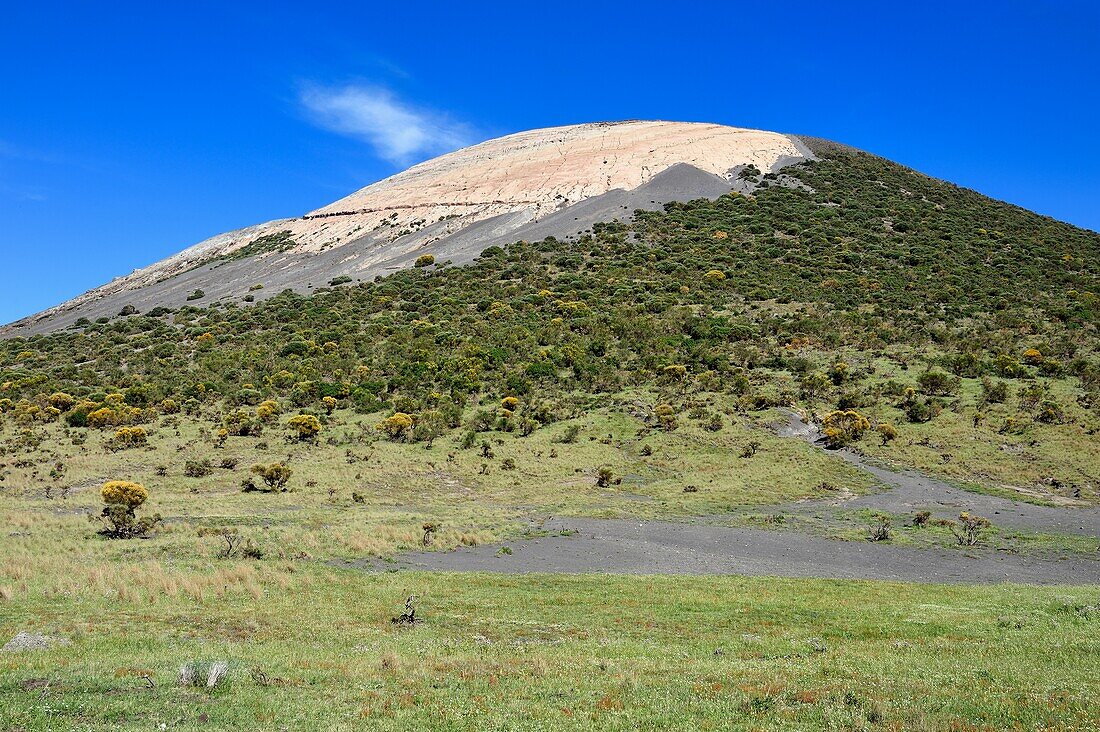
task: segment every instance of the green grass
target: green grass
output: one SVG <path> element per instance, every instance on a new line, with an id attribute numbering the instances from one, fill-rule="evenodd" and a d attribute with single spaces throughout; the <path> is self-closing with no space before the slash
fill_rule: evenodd
<path id="1" fill-rule="evenodd" d="M 225 572 L 253 573 L 253 593 L 233 587 L 201 600 L 143 589 L 126 598 L 85 589 L 49 597 L 27 594 L 6 602 L 0 632 L 31 628 L 74 638 L 73 647 L 0 657 L 0 719 L 7 729 L 257 729 L 730 729 L 1001 729 L 1013 727 L 1071 730 L 1094 729 L 1100 718 L 1095 692 L 1100 661 L 1100 588 L 945 587 L 863 582 L 688 577 L 500 576 L 406 573 L 367 574 L 304 563 L 221 564 Z M 197 659 L 230 661 L 229 683 L 211 692 L 178 688 L 174 678 L 181 663 Z M 391 625 L 407 594 L 418 594 L 423 624 L 405 630 Z"/>
<path id="2" fill-rule="evenodd" d="M 100 511 L 99 486 L 108 479 L 136 480 L 152 493 L 142 512 L 158 512 L 171 521 L 161 529 L 156 551 L 177 556 L 195 556 L 213 551 L 219 540 L 198 535 L 199 530 L 237 526 L 274 555 L 287 557 L 303 552 L 319 559 L 387 554 L 419 546 L 423 522 L 443 524 L 434 543 L 438 549 L 494 541 L 519 532 L 528 522 L 549 515 L 570 516 L 668 518 L 725 512 L 734 506 L 759 505 L 818 495 L 826 482 L 859 494 L 873 483 L 867 475 L 798 441 L 784 440 L 741 419 L 714 433 L 687 423 L 674 432 L 653 431 L 615 406 L 522 437 L 488 431 L 477 438 L 489 443 L 494 457 L 483 457 L 479 447 L 461 448 L 461 431 L 436 439 L 430 449 L 423 443 L 397 443 L 380 439 L 374 426 L 384 415 L 360 415 L 340 409 L 330 418 L 317 445 L 289 441 L 278 424 L 259 438 L 232 438 L 217 448 L 208 427 L 190 418 L 164 418 L 149 430 L 149 447 L 110 452 L 103 448 L 112 431 L 68 430 L 58 423 L 35 429 L 41 444 L 16 451 L 3 469 L 7 519 L 0 527 L 26 524 L 28 551 L 41 546 L 69 546 L 81 556 L 94 529 L 81 514 Z M 294 470 L 286 493 L 242 493 L 240 484 L 253 464 L 284 461 Z M 212 474 L 196 478 L 183 474 L 188 461 L 209 460 Z M 596 486 L 595 473 L 608 465 L 619 484 Z M 739 457 L 749 440 L 761 444 L 754 458 Z M 581 428 L 574 443 L 560 442 L 570 425 Z M 48 475 L 59 464 L 64 467 L 58 478 Z M 228 459 L 235 467 L 218 467 Z"/>
<path id="3" fill-rule="evenodd" d="M 1095 502 L 1100 499 L 1100 440 L 1096 439 L 1095 428 L 1080 409 L 1081 419 L 1063 424 L 1043 424 L 1024 418 L 1019 427 L 1009 431 L 1000 431 L 1008 418 L 1021 416 L 1013 404 L 986 405 L 983 409 L 984 421 L 978 427 L 973 424 L 974 413 L 978 410 L 980 383 L 978 379 L 962 379 L 957 409 L 945 409 L 932 421 L 921 424 L 907 423 L 901 411 L 885 400 L 866 411 L 873 418 L 895 424 L 900 436 L 888 446 L 883 446 L 872 436 L 859 445 L 866 454 L 893 464 L 906 466 L 953 481 L 964 487 L 1040 503 Z M 1051 396 L 1073 411 L 1079 393 L 1070 380 L 1040 379 Z"/>
<path id="4" fill-rule="evenodd" d="M 730 511 L 766 512 L 768 504 L 822 494 L 822 481 L 855 494 L 872 487 L 865 473 L 798 440 L 780 439 L 759 426 L 763 417 L 728 417 L 722 429 L 711 433 L 686 417 L 673 433 L 650 429 L 623 408 L 636 394 L 525 437 L 485 432 L 495 457 L 459 446 L 460 432 L 436 439 L 432 447 L 379 440 L 373 426 L 381 416 L 337 410 L 316 446 L 287 441 L 275 427 L 260 438 L 232 438 L 217 448 L 204 421 L 164 417 L 150 432 L 150 447 L 107 453 L 104 432 L 36 427 L 42 443 L 8 454 L 0 515 L 0 641 L 26 629 L 73 640 L 67 648 L 0 656 L 0 730 L 93 729 L 502 729 L 999 729 L 1004 727 L 1092 730 L 1100 712 L 1094 696 L 1100 652 L 1100 588 L 966 587 L 735 577 L 497 576 L 399 572 L 364 573 L 340 567 L 341 560 L 420 548 L 423 522 L 440 522 L 433 549 L 538 536 L 531 522 L 547 515 L 677 518 Z M 85 515 L 99 510 L 98 486 L 107 477 L 140 480 L 152 493 L 142 512 L 160 511 L 167 520 L 149 540 L 107 541 Z M 252 463 L 287 460 L 295 472 L 286 493 L 242 494 L 239 483 Z M 212 691 L 179 688 L 174 679 L 181 663 L 219 659 L 232 664 L 227 684 Z M 265 552 L 261 560 L 218 559 L 222 541 L 211 529 L 238 529 Z M 1058 538 L 995 533 L 1008 551 L 1082 550 Z M 400 630 L 390 623 L 409 594 L 419 595 L 423 625 Z M 200 479 L 182 474 L 186 460 L 237 461 Z M 912 530 L 898 525 L 897 542 L 937 542 L 942 529 Z M 865 516 L 842 514 L 832 534 L 860 531 Z M 623 483 L 600 488 L 593 477 L 606 464 Z M 581 427 L 575 443 L 560 441 L 571 423 Z M 756 456 L 740 457 L 749 441 L 760 442 Z M 47 475 L 59 461 L 64 467 L 58 480 Z"/>

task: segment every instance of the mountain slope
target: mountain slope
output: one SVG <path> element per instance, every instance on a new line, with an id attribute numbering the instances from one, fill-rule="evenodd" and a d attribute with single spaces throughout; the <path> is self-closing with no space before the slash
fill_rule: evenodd
<path id="1" fill-rule="evenodd" d="M 154 420 L 161 409 L 184 409 L 196 419 L 231 435 L 255 434 L 261 399 L 317 415 L 325 396 L 360 413 L 408 414 L 409 428 L 400 439 L 427 440 L 456 428 L 528 433 L 599 404 L 618 403 L 656 428 L 684 423 L 721 426 L 726 419 L 714 401 L 732 400 L 739 415 L 784 405 L 823 415 L 833 409 L 860 411 L 874 424 L 893 425 L 898 439 L 862 439 L 866 452 L 946 475 L 1074 500 L 1100 499 L 1100 300 L 1100 236 L 927 177 L 869 154 L 811 141 L 817 158 L 756 179 L 751 195 L 731 193 L 638 213 L 628 221 L 601 223 L 573 240 L 548 238 L 488 248 L 467 267 L 410 268 L 381 279 L 304 296 L 287 292 L 245 308 L 236 303 L 139 315 L 41 337 L 0 341 L 0 406 L 24 420 L 50 419 L 50 394 L 59 390 L 78 399 L 62 417 L 72 426 L 86 425 L 94 412 L 114 420 Z M 649 182 L 675 190 L 681 168 Z M 505 396 L 518 399 L 516 408 L 496 409 Z"/>
<path id="2" fill-rule="evenodd" d="M 589 124 L 536 130 L 495 139 L 424 162 L 301 217 L 274 221 L 214 237 L 165 260 L 118 279 L 48 311 L 7 326 L 0 334 L 29 335 L 67 327 L 80 318 L 116 317 L 123 308 L 145 311 L 158 307 L 179 307 L 201 292 L 205 303 L 248 295 L 257 300 L 290 287 L 302 293 L 336 278 L 366 280 L 412 264 L 417 257 L 429 253 L 439 261 L 467 262 L 485 247 L 546 235 L 565 236 L 582 230 L 593 222 L 630 214 L 636 208 L 656 208 L 669 201 L 719 195 L 744 182 L 735 175 L 748 165 L 767 172 L 812 156 L 798 139 L 776 133 L 705 124 L 658 122 L 626 122 Z M 567 213 L 581 202 L 589 204 L 582 215 Z"/>

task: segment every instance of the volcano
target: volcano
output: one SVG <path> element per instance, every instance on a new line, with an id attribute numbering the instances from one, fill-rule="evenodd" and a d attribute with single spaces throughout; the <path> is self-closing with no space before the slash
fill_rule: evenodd
<path id="1" fill-rule="evenodd" d="M 27 336 L 63 329 L 75 323 L 182 306 L 262 300 L 289 288 L 302 294 L 335 284 L 361 282 L 410 266 L 426 254 L 436 264 L 469 262 L 485 249 L 517 241 L 577 235 L 597 223 L 629 218 L 636 209 L 656 210 L 668 202 L 717 197 L 730 191 L 751 192 L 766 173 L 780 184 L 797 184 L 779 173 L 783 167 L 815 157 L 803 141 L 791 135 L 712 124 L 630 120 L 547 128 L 500 137 L 437 157 L 365 187 L 333 203 L 300 216 L 267 222 L 212 237 L 168 258 L 107 283 L 58 306 L 2 328 L 4 336 Z"/>

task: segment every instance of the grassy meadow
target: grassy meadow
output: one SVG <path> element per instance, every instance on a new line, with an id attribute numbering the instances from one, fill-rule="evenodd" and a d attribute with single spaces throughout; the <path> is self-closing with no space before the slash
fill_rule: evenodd
<path id="1" fill-rule="evenodd" d="M 502 576 L 406 573 L 362 573 L 309 562 L 211 562 L 200 581 L 167 564 L 101 567 L 98 582 L 47 595 L 35 589 L 6 602 L 2 628 L 29 627 L 70 636 L 73 646 L 0 658 L 0 708 L 5 729 L 507 729 L 984 730 L 1002 729 L 1093 730 L 1100 722 L 1096 691 L 1100 652 L 1100 588 L 955 587 L 843 581 L 680 577 Z M 181 663 L 217 659 L 231 664 L 226 683 L 212 690 L 181 688 L 174 682 Z M 411 628 L 392 624 L 407 594 L 417 594 L 422 622 Z"/>
<path id="2" fill-rule="evenodd" d="M 442 550 L 521 536 L 538 517 L 553 515 L 677 518 L 741 509 L 766 511 L 769 503 L 842 491 L 858 493 L 874 488 L 870 477 L 822 451 L 762 429 L 775 413 L 732 417 L 717 431 L 685 421 L 676 431 L 649 430 L 632 412 L 641 396 L 633 394 L 529 436 L 484 433 L 492 458 L 479 446 L 462 448 L 460 432 L 423 444 L 379 440 L 374 425 L 386 415 L 334 411 L 318 444 L 304 444 L 275 434 L 219 442 L 200 422 L 169 416 L 149 428 L 147 446 L 113 451 L 104 448 L 112 433 L 46 425 L 44 438 L 7 462 L 0 525 L 0 638 L 26 630 L 69 639 L 68 647 L 0 655 L 0 729 L 553 729 L 1002 729 L 1016 722 L 1035 729 L 1092 730 L 1100 713 L 1095 697 L 1100 649 L 1100 588 L 958 587 L 816 580 L 536 575 L 517 577 L 408 572 L 364 572 L 344 567 L 344 560 L 424 548 L 424 524 L 437 524 L 429 547 Z M 151 489 L 141 512 L 159 512 L 165 519 L 149 539 L 111 541 L 98 536 L 99 485 L 116 476 L 139 481 Z M 212 690 L 179 687 L 175 677 L 184 662 L 229 661 L 228 681 Z M 285 492 L 242 492 L 251 465 L 279 460 L 294 470 Z M 404 628 L 390 622 L 413 594 L 423 622 Z M 206 461 L 210 474 L 191 477 L 188 465 Z M 226 533 L 245 542 L 226 557 Z M 615 480 L 600 487 L 598 468 L 609 467 Z"/>

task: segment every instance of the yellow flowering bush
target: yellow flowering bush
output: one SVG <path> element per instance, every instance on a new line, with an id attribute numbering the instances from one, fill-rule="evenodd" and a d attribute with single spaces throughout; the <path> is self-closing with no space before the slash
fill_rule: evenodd
<path id="1" fill-rule="evenodd" d="M 149 495 L 147 489 L 141 484 L 128 481 L 109 481 L 101 487 L 101 495 L 105 504 L 121 504 L 132 510 L 145 503 Z"/>
<path id="2" fill-rule="evenodd" d="M 136 518 L 135 509 L 145 503 L 149 494 L 143 485 L 129 481 L 109 481 L 101 487 L 101 493 L 105 506 L 100 516 L 105 524 L 102 534 L 110 538 L 133 538 L 147 535 L 161 520 L 160 514 L 140 518 Z"/>
<path id="3" fill-rule="evenodd" d="M 114 435 L 111 446 L 120 449 L 145 445 L 147 442 L 147 433 L 141 426 L 129 427 L 124 426 L 117 429 Z"/>
<path id="4" fill-rule="evenodd" d="M 263 422 L 272 422 L 274 418 L 280 414 L 281 410 L 278 404 L 275 400 L 265 400 L 258 405 L 256 409 L 256 415 L 259 420 Z"/>
<path id="5" fill-rule="evenodd" d="M 1043 360 L 1043 355 L 1037 348 L 1028 348 L 1023 352 L 1022 357 L 1024 362 L 1030 365 L 1039 365 Z"/>
<path id="6" fill-rule="evenodd" d="M 300 414 L 288 420 L 287 425 L 291 430 L 295 432 L 299 440 L 310 440 L 315 438 L 321 430 L 321 424 L 319 420 L 316 416 L 304 414 Z"/>
<path id="7" fill-rule="evenodd" d="M 866 417 L 854 410 L 839 410 L 827 414 L 822 420 L 823 433 L 827 444 L 832 448 L 838 448 L 859 440 L 871 427 L 870 421 Z"/>
<path id="8" fill-rule="evenodd" d="M 411 429 L 414 423 L 412 416 L 406 413 L 400 412 L 396 412 L 395 414 L 376 425 L 376 429 L 384 433 L 390 440 L 396 440 L 405 436 Z"/>
<path id="9" fill-rule="evenodd" d="M 677 425 L 677 421 L 674 408 L 668 404 L 660 404 L 655 407 L 655 414 L 661 429 L 668 431 L 672 431 L 676 429 Z"/>

